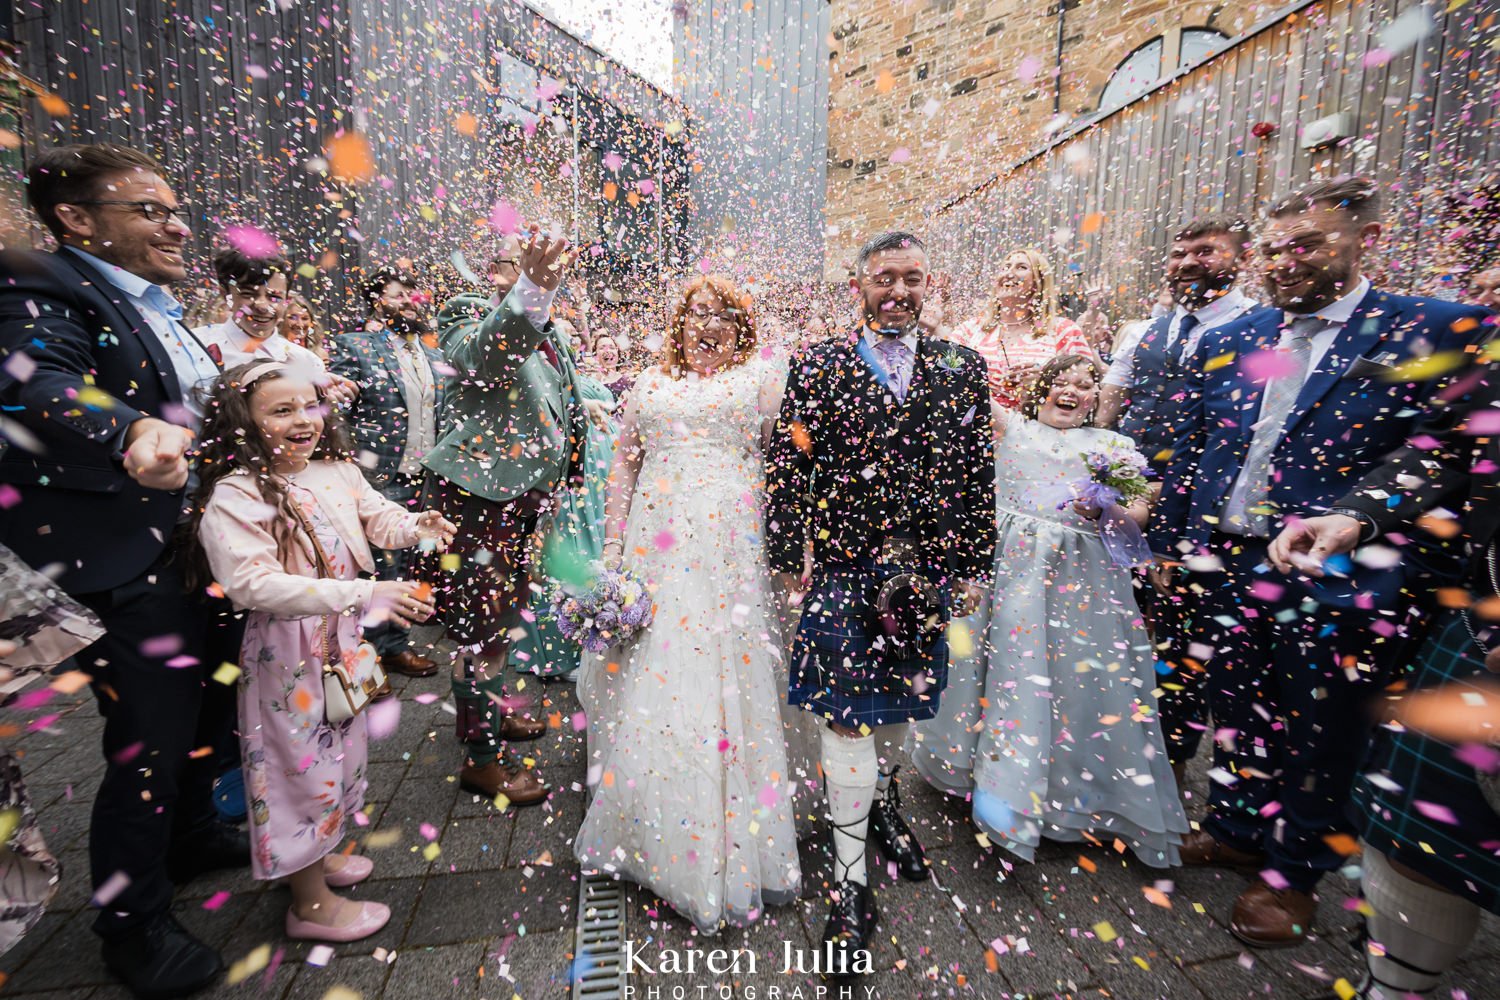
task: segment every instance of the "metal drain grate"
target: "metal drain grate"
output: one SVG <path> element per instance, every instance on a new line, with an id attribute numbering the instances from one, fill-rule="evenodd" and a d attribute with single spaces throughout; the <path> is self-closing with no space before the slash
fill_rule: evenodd
<path id="1" fill-rule="evenodd" d="M 619 881 L 606 875 L 594 874 L 581 877 L 579 911 L 574 965 L 573 1000 L 620 1000 L 624 991 L 624 964 L 623 945 L 625 930 L 625 898 Z"/>

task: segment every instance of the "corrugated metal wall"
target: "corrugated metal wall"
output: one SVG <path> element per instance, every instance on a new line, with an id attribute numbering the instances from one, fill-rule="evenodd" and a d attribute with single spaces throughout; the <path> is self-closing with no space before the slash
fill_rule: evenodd
<path id="1" fill-rule="evenodd" d="M 705 173 L 696 189 L 695 233 L 701 251 L 727 245 L 752 255 L 764 249 L 779 258 L 778 273 L 811 278 L 821 273 L 826 175 L 830 10 L 828 0 L 758 0 L 752 6 L 735 0 L 706 0 L 675 5 L 674 38 L 679 96 L 700 118 L 696 149 Z M 724 229 L 736 231 L 733 240 L 720 240 Z"/>
<path id="2" fill-rule="evenodd" d="M 684 146 L 691 132 L 681 106 L 514 0 L 361 0 L 355 3 L 269 3 L 259 0 L 138 0 L 131 4 L 77 0 L 14 0 L 15 33 L 23 70 L 69 102 L 71 114 L 52 119 L 34 105 L 25 125 L 27 145 L 105 138 L 147 148 L 161 159 L 193 207 L 200 253 L 227 224 L 253 223 L 277 235 L 296 259 L 311 264 L 337 263 L 307 287 L 333 310 L 356 314 L 360 269 L 402 257 L 433 264 L 484 241 L 491 204 L 527 167 L 509 160 L 500 118 L 499 51 L 509 51 L 561 81 L 553 109 L 571 134 L 576 85 L 582 145 L 622 154 L 621 189 L 648 177 L 667 192 L 664 205 L 642 194 L 638 206 L 601 197 L 601 179 L 574 198 L 571 179 L 547 176 L 565 205 L 590 216 L 585 230 L 610 236 L 605 260 L 681 255 L 688 174 Z M 331 135 L 350 128 L 370 143 L 375 177 L 357 188 L 342 187 L 307 169 Z M 572 156 L 570 135 L 562 141 L 564 155 Z"/>
<path id="3" fill-rule="evenodd" d="M 1267 200 L 1313 177 L 1358 170 L 1376 175 L 1391 198 L 1383 260 L 1392 288 L 1427 288 L 1445 255 L 1442 220 L 1450 196 L 1487 180 L 1500 162 L 1500 130 L 1495 129 L 1500 81 L 1500 0 L 1425 5 L 1430 27 L 1424 38 L 1391 24 L 1416 5 L 1410 0 L 1325 0 L 1285 10 L 1218 58 L 1004 171 L 990 184 L 935 213 L 931 226 L 936 266 L 954 272 L 956 286 L 983 296 L 994 263 L 1009 247 L 1044 246 L 1055 263 L 1074 270 L 1078 284 L 1101 279 L 1116 291 L 1117 304 L 1145 295 L 1156 286 L 1170 228 L 1194 214 L 1210 211 L 1258 212 Z M 1354 116 L 1354 138 L 1328 150 L 1301 150 L 1300 127 L 1340 111 Z M 1263 142 L 1250 133 L 1258 121 L 1276 124 L 1277 135 Z"/>

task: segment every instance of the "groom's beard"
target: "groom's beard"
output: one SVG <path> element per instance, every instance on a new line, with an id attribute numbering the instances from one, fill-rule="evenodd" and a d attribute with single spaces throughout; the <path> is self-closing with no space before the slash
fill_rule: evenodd
<path id="1" fill-rule="evenodd" d="M 915 306 L 910 316 L 910 321 L 900 324 L 894 324 L 884 317 L 867 311 L 865 317 L 867 327 L 881 335 L 891 337 L 900 337 L 910 333 L 920 333 L 919 319 L 921 312 L 920 306 Z"/>

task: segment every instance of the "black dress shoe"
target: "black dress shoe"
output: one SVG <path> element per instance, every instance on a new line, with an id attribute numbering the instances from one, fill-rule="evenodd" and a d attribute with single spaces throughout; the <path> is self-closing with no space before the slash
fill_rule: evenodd
<path id="1" fill-rule="evenodd" d="M 200 833 L 189 835 L 185 842 L 174 846 L 168 857 L 167 865 L 169 877 L 176 883 L 188 882 L 200 875 L 217 870 L 246 867 L 250 865 L 250 845 L 248 833 L 236 827 L 216 822 Z"/>
<path id="2" fill-rule="evenodd" d="M 223 973 L 224 965 L 219 953 L 192 935 L 169 914 L 161 914 L 141 929 L 121 938 L 104 942 L 102 949 L 105 965 L 141 1000 L 166 1000 L 190 995 L 212 984 Z"/>
<path id="3" fill-rule="evenodd" d="M 923 850 L 899 812 L 900 800 L 896 781 L 894 777 L 887 791 L 874 802 L 869 819 L 869 832 L 875 844 L 886 859 L 895 863 L 900 876 L 907 881 L 919 882 L 930 879 L 930 873 Z"/>
<path id="4" fill-rule="evenodd" d="M 833 979 L 862 974 L 872 968 L 867 944 L 876 924 L 877 913 L 869 887 L 850 880 L 845 880 L 836 884 L 829 914 L 823 933 L 824 948 L 827 965 L 822 972 Z"/>

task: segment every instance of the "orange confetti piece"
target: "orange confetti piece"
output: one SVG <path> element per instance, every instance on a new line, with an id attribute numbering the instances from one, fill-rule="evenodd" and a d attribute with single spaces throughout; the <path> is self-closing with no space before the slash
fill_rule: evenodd
<path id="1" fill-rule="evenodd" d="M 1356 839 L 1350 835 L 1339 833 L 1325 835 L 1323 838 L 1332 850 L 1343 856 L 1349 856 L 1360 853 L 1361 849 Z"/>
<path id="2" fill-rule="evenodd" d="M 454 123 L 455 130 L 463 135 L 472 137 L 476 135 L 478 130 L 478 120 L 473 114 L 466 112 L 462 112 L 456 116 Z"/>
<path id="3" fill-rule="evenodd" d="M 1439 538 L 1446 539 L 1456 536 L 1461 529 L 1457 519 L 1449 517 L 1441 517 L 1430 514 L 1425 514 L 1417 519 L 1416 523 L 1418 527 Z"/>
<path id="4" fill-rule="evenodd" d="M 1168 909 L 1172 909 L 1172 904 L 1168 896 L 1164 892 L 1154 887 L 1148 886 L 1143 888 L 1143 893 L 1146 899 L 1154 905 Z"/>
<path id="5" fill-rule="evenodd" d="M 1099 231 L 1103 224 L 1105 218 L 1104 213 L 1099 213 L 1095 212 L 1085 216 L 1080 226 L 1080 233 L 1083 235 L 1088 235 Z"/>
<path id="6" fill-rule="evenodd" d="M 882 94 L 886 94 L 892 91 L 895 86 L 895 79 L 892 73 L 888 70 L 883 70 L 877 75 L 876 86 L 877 93 Z"/>
<path id="7" fill-rule="evenodd" d="M 613 787 L 615 779 L 612 771 L 605 772 L 602 778 L 603 786 L 607 788 Z"/>
<path id="8" fill-rule="evenodd" d="M 293 697 L 293 703 L 299 712 L 306 713 L 310 711 L 312 703 L 312 699 L 310 694 L 307 690 L 298 688 Z"/>
<path id="9" fill-rule="evenodd" d="M 331 138 L 325 147 L 325 155 L 329 162 L 331 175 L 336 181 L 352 184 L 361 184 L 373 179 L 375 169 L 373 153 L 366 139 L 358 132 L 348 132 Z"/>
<path id="10" fill-rule="evenodd" d="M 419 583 L 412 593 L 413 597 L 424 602 L 430 600 L 432 593 L 432 588 L 430 583 L 424 581 Z"/>
<path id="11" fill-rule="evenodd" d="M 66 117 L 71 114 L 70 105 L 62 98 L 53 94 L 38 95 L 38 101 L 43 110 L 52 117 Z"/>
<path id="12" fill-rule="evenodd" d="M 1079 868 L 1094 874 L 1097 870 L 1097 866 L 1092 860 L 1085 856 L 1079 856 L 1078 861 Z"/>
<path id="13" fill-rule="evenodd" d="M 618 186 L 615 182 L 609 181 L 604 183 L 602 190 L 603 197 L 609 201 L 614 201 L 618 193 Z"/>

